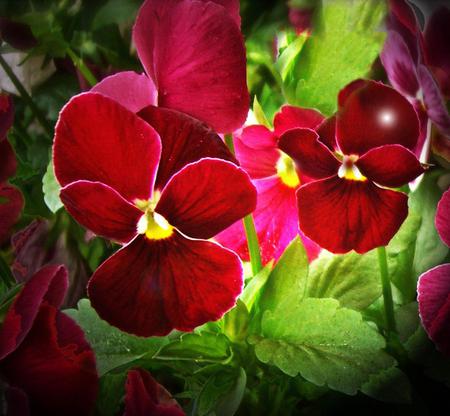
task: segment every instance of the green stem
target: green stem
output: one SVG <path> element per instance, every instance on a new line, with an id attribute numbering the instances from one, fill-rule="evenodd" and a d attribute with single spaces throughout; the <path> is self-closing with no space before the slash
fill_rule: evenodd
<path id="1" fill-rule="evenodd" d="M 78 68 L 91 87 L 97 84 L 97 80 L 93 73 L 91 71 L 86 65 L 80 57 L 78 57 L 72 49 L 68 48 L 67 52 L 72 61 L 76 68 Z"/>
<path id="2" fill-rule="evenodd" d="M 255 275 L 263 268 L 261 256 L 259 243 L 255 226 L 253 218 L 251 214 L 250 214 L 243 218 L 243 222 L 246 236 L 249 253 L 250 261 L 252 270 L 252 274 Z M 229 149 L 233 155 L 235 155 L 235 151 L 232 134 L 225 134 L 224 139 Z"/>
<path id="3" fill-rule="evenodd" d="M 10 79 L 19 93 L 21 97 L 31 109 L 36 118 L 50 137 L 53 135 L 53 130 L 51 126 L 46 118 L 41 111 L 37 106 L 22 84 L 6 61 L 0 53 L 0 64 L 3 69 Z"/>
<path id="4" fill-rule="evenodd" d="M 380 271 L 381 280 L 383 297 L 387 328 L 388 332 L 392 333 L 396 333 L 396 325 L 394 313 L 394 306 L 393 302 L 391 285 L 389 277 L 387 258 L 385 246 L 377 248 L 377 252 Z"/>

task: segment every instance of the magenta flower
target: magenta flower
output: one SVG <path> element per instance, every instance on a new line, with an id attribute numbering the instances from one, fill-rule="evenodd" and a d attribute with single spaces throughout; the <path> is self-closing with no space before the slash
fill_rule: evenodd
<path id="1" fill-rule="evenodd" d="M 278 148 L 278 138 L 287 130 L 300 127 L 314 129 L 318 127 L 325 118 L 315 110 L 289 106 L 284 106 L 274 119 L 274 133 L 263 126 L 257 125 L 249 126 L 243 129 L 242 134 L 235 137 L 235 145 L 236 155 L 241 165 L 249 174 L 258 192 L 258 200 L 256 209 L 253 214 L 261 251 L 263 264 L 273 259 L 278 259 L 291 241 L 300 234 L 310 259 L 314 259 L 318 255 L 320 248 L 300 232 L 298 226 L 298 214 L 295 193 L 301 183 L 309 180 L 298 172 L 292 159 Z M 238 222 L 220 234 L 216 238 L 220 243 L 234 250 L 245 260 L 249 259 L 246 239 L 242 223 Z"/>
<path id="2" fill-rule="evenodd" d="M 124 416 L 145 416 L 149 415 L 156 416 L 185 416 L 184 412 L 175 400 L 166 389 L 155 381 L 148 371 L 141 369 L 133 369 L 128 372 L 126 383 L 125 410 Z"/>
<path id="3" fill-rule="evenodd" d="M 0 330 L 0 377 L 8 386 L 7 396 L 8 414 L 33 415 L 87 415 L 93 410 L 98 388 L 98 380 L 94 353 L 86 341 L 83 332 L 73 320 L 58 310 L 66 293 L 68 283 L 67 272 L 63 266 L 48 266 L 36 273 L 23 287 L 8 310 Z"/>
<path id="4" fill-rule="evenodd" d="M 419 312 L 424 328 L 428 335 L 434 342 L 439 350 L 446 355 L 450 357 L 450 264 L 442 264 L 420 275 L 417 289 L 418 293 Z M 450 190 L 447 190 L 443 195 L 438 205 L 435 222 L 436 228 L 443 242 L 450 247 Z"/>
<path id="5" fill-rule="evenodd" d="M 386 245 L 395 234 L 407 215 L 407 195 L 387 188 L 395 188 L 407 183 L 423 172 L 423 168 L 411 150 L 415 147 L 419 130 L 417 115 L 412 107 L 404 97 L 391 88 L 373 81 L 357 80 L 345 87 L 339 94 L 339 111 L 336 117 L 336 133 L 331 129 L 322 129 L 320 136 L 312 129 L 292 129 L 283 134 L 279 140 L 279 148 L 295 160 L 301 172 L 315 180 L 301 186 L 297 192 L 300 230 L 322 247 L 334 253 L 343 253 L 353 250 L 363 253 L 377 247 Z"/>
<path id="6" fill-rule="evenodd" d="M 181 111 L 205 122 L 218 132 L 229 133 L 241 127 L 246 118 L 249 106 L 249 96 L 246 83 L 246 61 L 244 44 L 240 29 L 239 4 L 237 0 L 196 1 L 190 0 L 146 0 L 138 13 L 133 32 L 133 38 L 146 75 L 140 75 L 130 71 L 120 73 L 107 78 L 94 87 L 92 91 L 99 92 L 119 102 L 135 113 L 149 105 L 156 105 Z"/>
<path id="7" fill-rule="evenodd" d="M 150 106 L 142 112 L 140 118 L 111 99 L 95 93 L 86 93 L 73 98 L 62 111 L 57 125 L 54 146 L 55 175 L 62 186 L 61 198 L 67 209 L 76 220 L 96 234 L 123 244 L 122 248 L 100 266 L 91 278 L 88 289 L 92 304 L 102 318 L 123 330 L 143 336 L 168 334 L 174 328 L 188 331 L 205 322 L 218 319 L 233 306 L 242 288 L 242 265 L 235 253 L 207 240 L 253 210 L 256 204 L 256 191 L 247 174 L 233 163 L 222 159 L 234 160 L 220 137 L 202 123 L 177 111 Z"/>

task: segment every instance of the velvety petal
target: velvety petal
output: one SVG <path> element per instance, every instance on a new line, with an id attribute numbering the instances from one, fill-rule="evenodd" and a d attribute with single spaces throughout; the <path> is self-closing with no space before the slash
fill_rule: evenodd
<path id="1" fill-rule="evenodd" d="M 135 369 L 128 372 L 126 383 L 125 410 L 124 416 L 183 416 L 185 414 L 178 404 L 162 386 L 155 381 L 148 371 L 140 369 Z"/>
<path id="2" fill-rule="evenodd" d="M 61 112 L 56 128 L 53 151 L 55 174 L 62 186 L 80 180 L 96 181 L 101 182 L 113 188 L 129 201 L 137 199 L 148 199 L 151 195 L 161 151 L 161 143 L 158 135 L 149 125 L 140 118 L 111 99 L 96 93 L 85 93 L 72 98 Z"/>
<path id="3" fill-rule="evenodd" d="M 278 177 L 271 177 L 254 181 L 258 194 L 258 203 L 253 215 L 261 252 L 262 262 L 266 264 L 273 259 L 278 260 L 288 245 L 299 233 L 311 262 L 321 252 L 318 246 L 299 231 L 298 224 L 298 212 L 296 204 L 295 189 L 284 185 Z M 248 261 L 249 259 L 247 242 L 242 221 L 238 221 L 230 227 L 216 236 L 215 240 L 227 247 L 237 252 L 242 259 Z"/>
<path id="4" fill-rule="evenodd" d="M 152 80 L 144 74 L 138 74 L 133 71 L 124 71 L 107 77 L 102 80 L 91 89 L 91 92 L 97 92 L 114 100 L 132 112 L 136 113 L 146 107 L 157 103 L 157 90 Z"/>
<path id="5" fill-rule="evenodd" d="M 54 307 L 48 304 L 42 304 L 30 330 L 20 346 L 12 353 L 0 362 L 0 371 L 8 383 L 21 389 L 28 395 L 31 414 L 41 415 L 66 415 L 71 416 L 88 415 L 93 410 L 98 388 L 98 381 L 94 353 L 85 341 L 83 331 L 72 319 L 60 312 Z"/>
<path id="6" fill-rule="evenodd" d="M 8 140 L 0 140 L 0 183 L 7 181 L 11 177 L 16 173 L 17 163 L 14 151 Z"/>
<path id="7" fill-rule="evenodd" d="M 200 1 L 206 2 L 211 1 L 220 5 L 224 7 L 235 21 L 239 28 L 241 23 L 240 12 L 240 1 L 238 0 L 202 0 Z"/>
<path id="8" fill-rule="evenodd" d="M 442 264 L 426 272 L 420 276 L 418 284 L 418 294 L 419 312 L 424 327 L 429 336 L 435 343 L 438 349 L 448 356 L 450 356 L 450 264 Z"/>
<path id="9" fill-rule="evenodd" d="M 436 228 L 442 240 L 446 245 L 450 247 L 450 189 L 443 194 L 438 204 L 437 209 L 435 221 Z"/>
<path id="10" fill-rule="evenodd" d="M 390 83 L 398 90 L 408 97 L 416 97 L 419 87 L 419 83 L 417 77 L 416 64 L 413 59 L 405 42 L 399 33 L 391 30 L 388 34 L 387 38 L 384 44 L 383 50 L 380 56 L 384 67 L 387 73 Z"/>
<path id="11" fill-rule="evenodd" d="M 220 137 L 210 128 L 203 123 L 187 115 L 174 110 L 150 106 L 138 114 L 156 130 L 160 137 L 162 145 L 162 151 L 155 185 L 155 189 L 162 189 L 171 177 L 180 170 L 187 164 L 200 160 L 202 158 L 209 157 L 227 160 L 237 164 L 236 160 Z"/>
<path id="12" fill-rule="evenodd" d="M 14 117 L 14 107 L 12 98 L 9 94 L 0 93 L 0 141 L 4 139 L 8 130 L 9 130 L 13 123 Z"/>
<path id="13" fill-rule="evenodd" d="M 268 129 L 264 126 L 258 125 L 253 125 L 244 128 L 241 135 L 234 135 L 235 152 L 241 166 L 249 174 L 252 179 L 264 178 L 276 174 L 276 163 L 280 157 L 280 153 L 277 147 L 277 137 Z"/>
<path id="14" fill-rule="evenodd" d="M 387 245 L 405 219 L 408 213 L 407 196 L 403 193 L 380 188 L 369 181 L 357 181 L 342 179 L 336 176 L 307 184 L 299 188 L 297 192 L 297 199 L 299 212 L 300 228 L 305 234 L 323 248 L 335 253 L 343 253 L 354 250 L 360 253 L 364 253 L 374 248 Z"/>
<path id="15" fill-rule="evenodd" d="M 342 152 L 347 155 L 355 154 L 360 156 L 372 148 L 388 144 L 399 144 L 411 150 L 415 147 L 419 134 L 419 123 L 417 115 L 411 104 L 399 93 L 392 88 L 374 81 L 367 81 L 363 87 L 355 89 L 348 97 L 338 114 L 336 128 L 338 144 Z"/>
<path id="16" fill-rule="evenodd" d="M 356 164 L 362 174 L 372 181 L 384 186 L 395 188 L 403 185 L 413 180 L 425 171 L 416 156 L 409 150 L 400 145 L 387 145 L 372 149 L 360 158 Z"/>
<path id="17" fill-rule="evenodd" d="M 246 119 L 249 106 L 249 98 L 246 82 L 246 61 L 244 45 L 241 33 L 232 16 L 221 6 L 212 2 L 202 2 L 186 0 L 147 0 L 140 9 L 134 29 L 133 36 L 139 56 L 148 74 L 158 87 L 158 105 L 179 110 L 205 122 L 219 132 L 228 133 L 240 128 Z"/>
<path id="18" fill-rule="evenodd" d="M 233 306 L 242 289 L 242 266 L 237 256 L 232 252 L 212 242 L 201 240 L 189 240 L 176 231 L 170 238 L 152 241 L 140 235 L 128 245 L 121 249 L 101 265 L 94 274 L 88 287 L 88 292 L 93 306 L 102 318 L 124 331 L 143 336 L 164 335 L 175 329 L 189 331 L 206 322 L 218 319 Z"/>
<path id="19" fill-rule="evenodd" d="M 323 143 L 333 152 L 337 149 L 336 136 L 336 116 L 333 116 L 326 119 L 315 129 L 319 137 L 321 142 Z"/>
<path id="20" fill-rule="evenodd" d="M 28 398 L 25 392 L 18 388 L 14 387 L 8 387 L 5 393 L 5 397 L 7 405 L 7 409 L 6 416 L 30 416 L 30 410 L 29 405 Z"/>
<path id="21" fill-rule="evenodd" d="M 318 179 L 328 177 L 337 174 L 341 164 L 324 144 L 320 142 L 317 133 L 309 129 L 297 129 L 290 129 L 279 138 L 279 148 L 293 159 L 296 163 L 301 172 L 312 178 Z"/>
<path id="22" fill-rule="evenodd" d="M 364 79 L 356 79 L 348 84 L 343 88 L 339 91 L 338 98 L 338 108 L 340 109 L 345 106 L 346 103 L 349 97 L 356 91 L 360 89 L 368 86 L 371 81 Z"/>
<path id="23" fill-rule="evenodd" d="M 24 200 L 22 194 L 18 188 L 4 183 L 0 184 L 0 244 L 5 243 L 9 239 L 12 228 L 20 218 L 21 211 L 24 205 Z"/>
<path id="24" fill-rule="evenodd" d="M 292 106 L 290 105 L 284 105 L 278 113 L 274 116 L 274 128 L 276 136 L 280 136 L 289 129 L 298 128 L 304 128 L 315 129 L 324 120 L 324 116 L 316 110 Z"/>
<path id="25" fill-rule="evenodd" d="M 246 172 L 232 163 L 216 159 L 203 159 L 198 162 L 190 164 L 173 176 L 164 189 L 155 210 L 163 216 L 172 226 L 176 227 L 187 236 L 194 238 L 210 238 L 253 211 L 256 206 L 256 190 Z"/>
<path id="26" fill-rule="evenodd" d="M 136 236 L 137 232 L 137 223 L 144 213 L 135 206 L 126 201 L 120 194 L 110 187 L 99 182 L 77 181 L 65 187 L 61 190 L 60 197 L 67 210 L 74 218 L 79 223 L 96 234 L 105 238 L 123 243 L 126 243 Z"/>
<path id="27" fill-rule="evenodd" d="M 47 266 L 38 271 L 24 286 L 13 302 L 6 315 L 0 330 L 0 360 L 12 352 L 19 346 L 30 330 L 37 315 L 41 304 L 45 301 L 55 307 L 59 307 L 63 300 L 67 290 L 68 284 L 67 270 L 62 266 Z"/>

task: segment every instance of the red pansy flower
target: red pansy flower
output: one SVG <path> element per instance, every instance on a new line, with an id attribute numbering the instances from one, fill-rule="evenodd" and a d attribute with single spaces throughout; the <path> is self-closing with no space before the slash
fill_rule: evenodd
<path id="1" fill-rule="evenodd" d="M 299 232 L 295 193 L 301 182 L 307 182 L 308 178 L 297 171 L 293 160 L 278 148 L 278 138 L 286 131 L 293 128 L 306 128 L 315 129 L 324 121 L 324 117 L 315 110 L 289 106 L 285 106 L 274 116 L 274 132 L 261 125 L 254 125 L 244 128 L 240 135 L 235 136 L 235 145 L 236 155 L 241 165 L 249 174 L 258 192 L 258 200 L 256 209 L 253 214 L 254 219 L 261 250 L 262 259 L 265 264 L 273 259 L 278 259 L 292 240 L 300 233 L 310 261 L 319 255 L 320 247 Z M 215 237 L 220 243 L 234 250 L 245 260 L 249 259 L 247 243 L 242 223 L 238 222 Z"/>
<path id="2" fill-rule="evenodd" d="M 256 191 L 247 174 L 233 163 L 218 158 L 234 160 L 220 138 L 214 132 L 198 121 L 177 111 L 155 107 L 146 108 L 139 117 L 112 100 L 99 94 L 87 93 L 73 98 L 62 111 L 56 127 L 54 150 L 55 175 L 62 186 L 61 198 L 67 209 L 76 220 L 95 233 L 125 245 L 97 269 L 89 283 L 88 292 L 94 307 L 102 318 L 123 330 L 143 336 L 166 334 L 175 328 L 188 331 L 207 321 L 218 319 L 233 306 L 242 288 L 242 267 L 238 258 L 233 252 L 207 240 L 253 210 L 256 204 Z"/>
<path id="3" fill-rule="evenodd" d="M 149 415 L 156 416 L 185 416 L 184 412 L 175 400 L 166 389 L 155 381 L 148 371 L 141 369 L 135 369 L 128 372 L 126 383 L 125 410 L 124 416 L 145 416 Z"/>
<path id="4" fill-rule="evenodd" d="M 92 91 L 101 93 L 114 99 L 135 113 L 149 105 L 156 105 L 181 111 L 205 122 L 219 132 L 226 133 L 239 129 L 245 121 L 249 105 L 249 97 L 246 81 L 246 61 L 244 44 L 240 29 L 239 4 L 237 0 L 194 1 L 190 0 L 146 0 L 138 13 L 133 32 L 133 38 L 146 75 L 129 71 L 120 73 L 107 78 L 94 87 Z"/>
<path id="5" fill-rule="evenodd" d="M 26 283 L 13 302 L 6 315 L 0 330 L 0 377 L 9 387 L 7 394 L 9 412 L 21 410 L 21 415 L 88 415 L 93 408 L 98 390 L 98 382 L 94 353 L 86 341 L 83 332 L 73 320 L 58 310 L 63 300 L 68 285 L 67 270 L 62 266 L 49 266 L 40 270 Z"/>
<path id="6" fill-rule="evenodd" d="M 319 135 L 311 129 L 291 129 L 280 137 L 279 148 L 293 158 L 302 172 L 315 180 L 300 187 L 297 193 L 300 229 L 310 238 L 322 247 L 334 253 L 344 253 L 353 249 L 361 254 L 376 247 L 386 245 L 395 234 L 407 215 L 407 195 L 386 188 L 400 187 L 415 178 L 424 171 L 421 165 L 411 150 L 415 147 L 419 131 L 418 118 L 413 108 L 404 97 L 388 86 L 372 81 L 357 80 L 345 87 L 339 94 L 339 110 L 333 131 L 334 118 L 330 119 L 326 128 L 322 128 Z"/>
<path id="7" fill-rule="evenodd" d="M 435 343 L 438 349 L 448 356 L 450 356 L 450 264 L 442 264 L 422 274 L 419 278 L 417 291 L 418 295 L 419 311 L 423 326 L 429 336 Z M 435 222 L 436 228 L 443 242 L 450 247 L 450 190 L 447 190 L 443 195 L 438 205 Z"/>

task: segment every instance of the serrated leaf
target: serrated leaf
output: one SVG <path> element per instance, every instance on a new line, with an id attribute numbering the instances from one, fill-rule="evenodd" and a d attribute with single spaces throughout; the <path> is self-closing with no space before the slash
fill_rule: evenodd
<path id="1" fill-rule="evenodd" d="M 302 300 L 296 307 L 277 308 L 276 312 L 266 311 L 262 323 L 262 337 L 252 337 L 249 341 L 255 345 L 255 352 L 258 359 L 264 363 L 274 365 L 291 377 L 299 374 L 307 380 L 319 386 L 326 385 L 335 390 L 348 394 L 355 394 L 369 380 L 370 376 L 390 367 L 394 364 L 395 360 L 384 352 L 385 342 L 382 336 L 362 320 L 361 314 L 353 310 L 340 307 L 335 299 L 308 299 Z"/>
<path id="2" fill-rule="evenodd" d="M 152 356 L 164 345 L 168 343 L 167 337 L 160 337 L 144 338 L 131 335 L 123 332 L 99 318 L 95 310 L 92 308 L 88 299 L 81 299 L 78 304 L 78 309 L 71 309 L 63 311 L 76 321 L 84 331 L 86 338 L 96 353 L 97 368 L 100 376 L 118 367 L 128 364 L 145 356 Z"/>
<path id="3" fill-rule="evenodd" d="M 42 181 L 42 188 L 44 195 L 44 200 L 47 206 L 51 212 L 56 213 L 63 205 L 60 198 L 59 194 L 61 188 L 55 177 L 54 172 L 53 164 L 54 163 L 50 162 L 47 167 L 46 173 L 44 175 Z"/>

